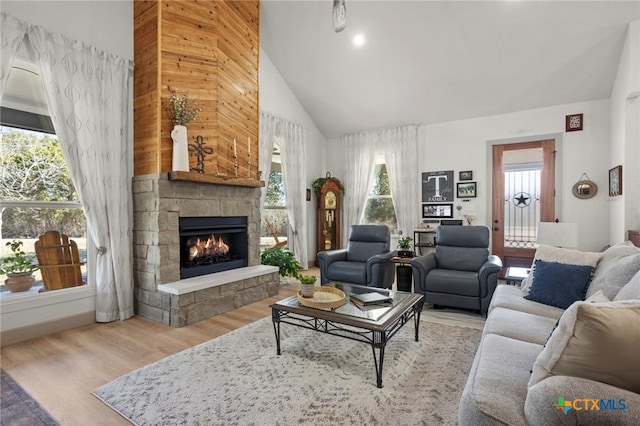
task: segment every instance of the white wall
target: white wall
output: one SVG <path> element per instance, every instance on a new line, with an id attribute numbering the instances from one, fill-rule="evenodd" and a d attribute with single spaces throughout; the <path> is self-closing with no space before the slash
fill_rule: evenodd
<path id="1" fill-rule="evenodd" d="M 611 98 L 611 152 L 608 164 L 608 169 L 621 164 L 623 168 L 623 195 L 609 198 L 610 220 L 609 224 L 611 243 L 617 242 L 627 238 L 626 231 L 630 229 L 640 229 L 640 165 L 640 21 L 634 21 L 629 26 Z"/>
<path id="2" fill-rule="evenodd" d="M 326 142 L 324 137 L 320 132 L 271 61 L 265 51 L 261 47 L 260 51 L 259 82 L 260 91 L 259 106 L 261 112 L 266 112 L 300 125 L 306 129 L 308 138 L 307 153 L 307 178 L 306 187 L 311 189 L 311 184 L 315 179 L 325 176 L 326 172 L 325 153 Z M 316 247 L 316 211 L 317 203 L 314 195 L 312 194 L 312 200 L 306 203 L 307 209 L 307 222 L 306 226 L 308 238 L 308 253 L 310 262 L 315 261 Z"/>
<path id="3" fill-rule="evenodd" d="M 76 39 L 105 51 L 133 60 L 133 6 L 131 1 L 55 1 L 2 1 L 0 7 L 3 12 L 29 23 L 43 26 L 50 31 L 64 34 L 71 38 Z M 44 295 L 22 296 L 1 301 L 1 332 L 42 324 L 46 324 L 71 317 L 86 317 L 86 313 L 95 311 L 95 288 L 90 285 L 76 288 L 61 290 Z M 131 123 L 133 116 L 132 102 L 133 98 L 131 91 L 130 105 Z"/>
<path id="4" fill-rule="evenodd" d="M 2 0 L 0 7 L 1 11 L 29 23 L 44 26 L 50 31 L 64 34 L 73 39 L 79 40 L 87 44 L 128 59 L 133 60 L 133 5 L 131 0 L 83 1 L 12 1 Z"/>
<path id="5" fill-rule="evenodd" d="M 491 218 L 491 188 L 490 141 L 511 142 L 542 139 L 555 136 L 562 152 L 559 158 L 561 174 L 556 176 L 557 190 L 561 208 L 556 214 L 563 222 L 577 222 L 579 227 L 579 248 L 585 250 L 599 250 L 609 242 L 607 191 L 608 168 L 603 160 L 609 158 L 609 100 L 600 100 L 459 121 L 421 126 L 419 136 L 420 172 L 443 170 L 454 170 L 456 181 L 458 171 L 472 170 L 478 186 L 478 197 L 469 202 L 454 202 L 464 207 L 461 212 L 455 211 L 456 218 L 470 211 L 478 217 L 474 224 L 490 226 Z M 599 186 L 598 194 L 590 200 L 579 200 L 572 195 L 572 187 L 580 178 L 584 172 Z M 584 113 L 584 131 L 564 133 L 566 114 Z M 327 148 L 327 160 L 328 164 L 341 163 L 339 139 L 330 139 Z M 420 212 L 416 212 L 416 225 L 421 221 Z"/>

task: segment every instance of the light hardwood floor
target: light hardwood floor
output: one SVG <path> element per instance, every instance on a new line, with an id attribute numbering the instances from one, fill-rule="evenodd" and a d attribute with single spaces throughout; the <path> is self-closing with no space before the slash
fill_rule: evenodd
<path id="1" fill-rule="evenodd" d="M 126 373 L 270 315 L 269 305 L 296 292 L 297 286 L 282 287 L 277 296 L 214 317 L 186 327 L 172 328 L 137 316 L 129 320 L 103 324 L 95 324 L 1 348 L 1 366 L 14 379 L 63 425 L 125 425 L 130 424 L 91 394 L 92 390 Z M 479 315 L 451 310 L 433 310 L 424 308 L 422 320 L 481 329 L 485 320 Z"/>

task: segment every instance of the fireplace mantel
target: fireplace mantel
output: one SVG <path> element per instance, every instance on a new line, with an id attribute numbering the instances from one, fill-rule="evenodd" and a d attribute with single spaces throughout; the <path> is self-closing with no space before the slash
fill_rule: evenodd
<path id="1" fill-rule="evenodd" d="M 232 178 L 222 177 L 193 172 L 172 171 L 174 172 L 169 172 L 169 180 L 176 181 L 183 181 L 232 186 L 254 187 L 256 188 L 265 186 L 265 181 L 245 178 Z"/>

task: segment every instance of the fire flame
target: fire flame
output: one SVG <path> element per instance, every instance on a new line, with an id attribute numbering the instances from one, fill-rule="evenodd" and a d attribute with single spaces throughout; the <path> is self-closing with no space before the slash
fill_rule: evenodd
<path id="1" fill-rule="evenodd" d="M 224 255 L 229 253 L 229 247 L 220 235 L 216 240 L 216 236 L 212 234 L 206 241 L 202 241 L 199 237 L 196 242 L 196 243 L 189 248 L 189 262 L 200 257 L 207 256 Z"/>

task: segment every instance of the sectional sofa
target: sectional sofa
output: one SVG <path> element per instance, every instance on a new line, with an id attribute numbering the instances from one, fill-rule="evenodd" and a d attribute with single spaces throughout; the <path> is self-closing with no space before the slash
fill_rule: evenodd
<path id="1" fill-rule="evenodd" d="M 490 306 L 482 337 L 459 404 L 459 425 L 536 425 L 585 424 L 640 425 L 640 249 L 627 242 L 613 246 L 601 253 L 588 253 L 542 246 L 536 252 L 532 273 L 521 286 L 498 285 Z"/>

